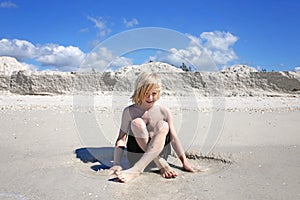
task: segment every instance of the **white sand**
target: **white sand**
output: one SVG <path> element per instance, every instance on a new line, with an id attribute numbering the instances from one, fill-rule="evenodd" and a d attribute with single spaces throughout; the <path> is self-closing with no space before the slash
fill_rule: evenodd
<path id="1" fill-rule="evenodd" d="M 113 143 L 117 135 L 118 120 L 122 105 L 126 103 L 126 99 L 114 104 L 113 97 L 105 95 L 93 97 L 93 104 L 87 101 L 79 101 L 77 96 L 74 105 L 72 96 L 33 96 L 1 95 L 0 100 L 0 122 L 1 126 L 0 143 L 1 153 L 0 178 L 0 199 L 300 199 L 300 184 L 299 180 L 300 168 L 300 128 L 299 124 L 300 114 L 300 98 L 290 97 L 252 97 L 244 98 L 238 97 L 222 98 L 216 101 L 205 97 L 198 98 L 197 108 L 191 103 L 184 103 L 190 100 L 177 97 L 163 97 L 161 103 L 168 104 L 172 109 L 176 123 L 180 130 L 179 135 L 186 150 L 197 156 L 201 156 L 201 150 L 205 149 L 204 136 L 214 131 L 213 127 L 221 125 L 215 141 L 215 145 L 211 153 L 205 155 L 211 159 L 201 159 L 191 160 L 193 164 L 211 168 L 208 172 L 191 174 L 181 170 L 178 160 L 170 156 L 169 161 L 179 173 L 178 178 L 169 180 L 161 178 L 159 174 L 152 172 L 145 172 L 142 176 L 127 184 L 122 184 L 111 181 L 113 177 L 108 176 L 104 165 L 110 165 L 109 159 L 112 157 Z M 194 116 L 198 116 L 198 126 L 196 130 L 188 126 L 187 120 L 195 120 Z M 102 165 L 91 157 L 91 153 L 103 162 Z M 90 118 L 96 120 L 89 122 L 85 120 Z M 99 137 L 101 141 L 92 140 Z M 84 107 L 82 102 L 87 103 Z"/>

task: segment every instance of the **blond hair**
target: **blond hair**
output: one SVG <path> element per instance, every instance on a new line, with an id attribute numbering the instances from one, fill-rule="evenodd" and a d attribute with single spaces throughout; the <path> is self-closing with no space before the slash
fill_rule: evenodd
<path id="1" fill-rule="evenodd" d="M 142 72 L 136 80 L 135 85 L 134 92 L 132 96 L 131 97 L 132 102 L 139 105 L 142 103 L 142 99 L 144 98 L 147 93 L 154 89 L 157 89 L 158 91 L 158 100 L 160 96 L 161 84 L 161 83 L 156 73 L 150 73 Z"/>

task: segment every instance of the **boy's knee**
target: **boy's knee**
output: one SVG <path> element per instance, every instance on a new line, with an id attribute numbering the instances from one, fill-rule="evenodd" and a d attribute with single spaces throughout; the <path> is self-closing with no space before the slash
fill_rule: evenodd
<path id="1" fill-rule="evenodd" d="M 155 127 L 155 130 L 153 130 L 157 133 L 162 133 L 167 135 L 169 131 L 169 125 L 166 121 L 162 120 L 158 121 Z"/>
<path id="2" fill-rule="evenodd" d="M 144 123 L 143 119 L 139 118 L 135 118 L 137 119 L 132 120 L 131 124 L 131 128 L 133 129 L 137 129 L 141 130 L 145 128 L 146 126 L 145 121 Z"/>

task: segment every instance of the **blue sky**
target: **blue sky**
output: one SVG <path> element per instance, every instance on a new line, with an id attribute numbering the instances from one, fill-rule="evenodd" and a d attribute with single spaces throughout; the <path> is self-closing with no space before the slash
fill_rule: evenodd
<path id="1" fill-rule="evenodd" d="M 104 42 L 113 38 L 120 33 L 142 29 L 146 27 L 156 27 L 162 30 L 178 32 L 191 40 L 186 46 L 176 46 L 178 40 L 174 39 L 174 47 L 168 46 L 165 53 L 159 52 L 155 49 L 140 49 L 134 52 L 128 52 L 124 55 L 116 55 L 112 49 L 98 48 L 97 53 L 102 55 L 88 61 L 98 65 L 106 65 L 113 62 L 117 66 L 132 64 L 139 64 L 151 60 L 168 62 L 177 66 L 183 59 L 197 65 L 202 63 L 200 53 L 205 52 L 219 68 L 235 64 L 244 64 L 261 69 L 274 70 L 300 70 L 300 1 L 296 0 L 203 0 L 169 1 L 163 0 L 141 1 L 125 1 L 75 0 L 54 0 L 50 1 L 28 0 L 0 0 L 0 56 L 11 56 L 32 68 L 45 69 L 68 71 L 78 69 L 95 50 Z M 120 46 L 140 42 L 128 35 L 124 42 L 120 42 Z M 156 38 L 154 42 L 164 42 L 168 37 Z"/>

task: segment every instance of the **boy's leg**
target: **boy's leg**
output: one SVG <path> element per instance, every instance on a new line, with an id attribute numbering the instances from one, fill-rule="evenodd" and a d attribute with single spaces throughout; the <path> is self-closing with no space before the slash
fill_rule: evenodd
<path id="1" fill-rule="evenodd" d="M 149 140 L 149 133 L 146 126 L 145 122 L 140 118 L 135 118 L 137 119 L 132 120 L 131 125 L 131 129 L 134 137 L 136 141 L 136 142 L 140 148 L 135 148 L 137 149 L 141 149 L 138 151 L 143 152 L 141 151 L 145 152 L 147 144 L 148 144 Z"/>
<path id="2" fill-rule="evenodd" d="M 162 150 L 164 146 L 165 140 L 165 138 L 169 131 L 169 127 L 168 123 L 164 121 L 159 121 L 161 122 L 158 122 L 155 128 L 153 137 L 150 141 L 146 146 L 145 152 L 141 158 L 141 159 L 137 161 L 133 167 L 127 170 L 122 171 L 117 173 L 117 175 L 120 181 L 125 182 L 129 181 L 134 178 L 140 175 L 148 164 L 158 156 Z M 146 142 L 146 138 L 142 137 L 139 138 L 136 138 L 138 143 Z M 144 132 L 142 135 L 143 136 Z"/>
<path id="3" fill-rule="evenodd" d="M 134 164 L 135 163 L 141 158 L 143 153 L 146 151 L 147 145 L 149 141 L 149 134 L 147 130 L 146 125 L 142 119 L 140 118 L 136 118 L 131 124 L 131 129 L 134 135 L 135 136 L 129 136 L 128 139 L 128 145 L 127 147 L 129 151 L 128 158 L 130 162 Z M 153 160 L 156 165 L 159 169 L 161 173 L 161 175 L 165 178 L 173 178 L 177 176 L 178 174 L 175 170 L 170 167 L 166 160 L 168 155 L 170 155 L 171 148 L 169 142 L 170 144 L 170 134 L 168 131 L 168 134 L 165 139 L 165 142 L 163 151 Z M 155 133 L 151 133 L 152 136 Z"/>

